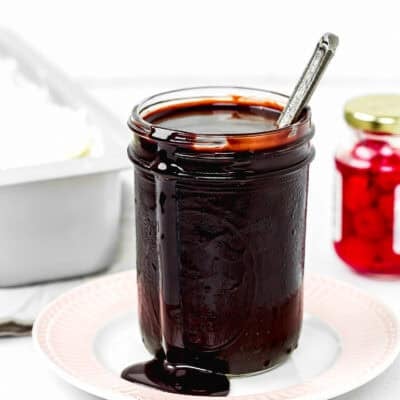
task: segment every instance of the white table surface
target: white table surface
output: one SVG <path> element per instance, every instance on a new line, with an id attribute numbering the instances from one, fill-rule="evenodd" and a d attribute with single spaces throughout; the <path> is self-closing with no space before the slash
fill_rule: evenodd
<path id="1" fill-rule="evenodd" d="M 316 132 L 314 143 L 317 150 L 317 156 L 312 166 L 310 180 L 306 270 L 334 276 L 376 295 L 392 307 L 400 314 L 400 281 L 392 280 L 376 280 L 353 274 L 335 255 L 332 248 L 331 234 L 332 230 L 331 215 L 333 192 L 333 155 L 336 147 L 349 132 L 342 121 L 342 107 L 345 100 L 352 96 L 375 91 L 393 91 L 389 82 L 367 82 L 362 81 L 353 83 L 343 82 L 332 82 L 324 84 L 315 95 L 312 102 Z M 31 338 L 0 338 L 0 399 L 51 399 L 64 400 L 68 399 L 83 400 L 95 399 L 95 397 L 80 391 L 64 382 L 46 368 L 34 350 Z M 179 86 L 206 82 L 206 80 L 187 82 L 162 81 L 158 82 L 135 79 L 121 79 L 109 81 L 84 82 L 91 92 L 101 101 L 113 109 L 124 124 L 133 105 L 143 97 L 158 91 Z M 387 400 L 400 398 L 400 357 L 388 370 L 374 380 L 360 388 L 337 398 L 341 400 Z M 266 87 L 287 91 L 290 83 L 284 82 L 277 83 L 242 81 L 246 85 Z M 130 137 L 127 129 L 127 143 Z"/>

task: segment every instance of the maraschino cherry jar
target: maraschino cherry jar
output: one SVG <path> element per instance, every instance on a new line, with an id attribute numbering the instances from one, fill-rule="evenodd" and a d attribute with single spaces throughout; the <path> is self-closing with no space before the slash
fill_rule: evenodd
<path id="1" fill-rule="evenodd" d="M 385 274 L 400 274 L 400 95 L 370 95 L 351 99 L 345 106 L 344 115 L 346 121 L 353 131 L 351 144 L 343 147 L 337 152 L 335 160 L 336 172 L 335 243 L 335 249 L 340 258 L 356 271 L 362 273 Z"/>

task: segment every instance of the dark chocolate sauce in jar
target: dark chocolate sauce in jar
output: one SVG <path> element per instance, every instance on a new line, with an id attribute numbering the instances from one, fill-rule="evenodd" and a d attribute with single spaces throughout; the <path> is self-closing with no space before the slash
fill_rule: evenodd
<path id="1" fill-rule="evenodd" d="M 308 167 L 314 152 L 309 142 L 312 132 L 309 125 L 303 126 L 304 139 L 289 138 L 286 131 L 273 136 L 257 135 L 274 129 L 281 109 L 264 105 L 205 103 L 193 103 L 159 109 L 143 117 L 154 126 L 198 135 L 224 135 L 228 138 L 221 148 L 185 147 L 176 142 L 153 140 L 151 135 L 136 134 L 128 154 L 135 165 L 135 187 L 137 246 L 137 270 L 140 323 L 144 345 L 156 357 L 151 361 L 126 368 L 121 375 L 125 379 L 175 393 L 205 395 L 226 395 L 230 389 L 226 374 L 238 375 L 270 369 L 285 359 L 297 346 L 302 317 L 302 288 Z M 258 134 L 244 141 L 239 136 L 243 133 Z"/>
<path id="2" fill-rule="evenodd" d="M 243 105 L 215 105 L 204 105 L 188 107 L 189 108 L 166 109 L 161 112 L 152 114 L 146 118 L 149 122 L 173 130 L 191 132 L 197 134 L 225 134 L 230 135 L 248 133 L 266 132 L 276 128 L 276 122 L 280 114 L 279 110 L 264 107 Z"/>

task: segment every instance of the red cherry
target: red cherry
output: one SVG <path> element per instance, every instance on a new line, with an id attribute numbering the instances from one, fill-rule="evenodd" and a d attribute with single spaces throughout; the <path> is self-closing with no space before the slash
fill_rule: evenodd
<path id="1" fill-rule="evenodd" d="M 371 203 L 373 199 L 374 195 L 373 191 L 368 189 L 368 180 L 367 176 L 361 175 L 354 175 L 344 179 L 343 188 L 343 203 L 345 208 L 351 211 L 356 211 L 368 207 Z"/>
<path id="2" fill-rule="evenodd" d="M 362 210 L 354 214 L 354 226 L 355 230 L 360 237 L 368 239 L 378 239 L 383 235 L 385 230 L 385 226 L 384 221 L 380 213 L 375 210 L 371 208 L 369 209 Z"/>
<path id="3" fill-rule="evenodd" d="M 393 238 L 391 235 L 388 235 L 381 240 L 378 245 L 379 253 L 383 255 L 383 256 L 394 255 Z"/>
<path id="4" fill-rule="evenodd" d="M 379 241 L 377 245 L 378 253 L 375 260 L 375 265 L 374 272 L 381 273 L 396 273 L 400 272 L 400 255 L 394 252 L 393 243 L 393 237 L 390 235 Z"/>
<path id="5" fill-rule="evenodd" d="M 352 157 L 361 160 L 366 160 L 368 161 L 381 154 L 388 154 L 388 151 L 392 149 L 387 143 L 383 141 L 366 139 L 357 143 L 354 147 L 352 151 Z"/>
<path id="6" fill-rule="evenodd" d="M 345 238 L 340 242 L 335 244 L 335 247 L 338 254 L 344 261 L 361 272 L 368 272 L 369 268 L 372 266 L 375 255 L 376 250 L 375 245 L 367 240 L 362 239 L 354 236 L 350 236 Z"/>
<path id="7" fill-rule="evenodd" d="M 381 194 L 378 198 L 378 209 L 381 214 L 385 218 L 391 222 L 393 221 L 394 207 L 394 199 L 392 194 Z"/>
<path id="8" fill-rule="evenodd" d="M 342 223 L 342 232 L 343 236 L 350 236 L 352 235 L 354 231 L 353 224 L 353 212 L 351 212 L 347 210 L 343 210 Z"/>
<path id="9" fill-rule="evenodd" d="M 389 172 L 399 170 L 400 166 L 400 158 L 399 153 L 394 151 L 391 147 L 384 147 L 379 154 L 374 157 L 371 161 L 371 166 L 374 171 L 379 172 Z"/>
<path id="10" fill-rule="evenodd" d="M 384 191 L 391 192 L 395 189 L 396 186 L 400 184 L 400 173 L 396 171 L 382 171 L 378 173 L 377 172 L 375 180 L 377 185 L 380 189 Z"/>

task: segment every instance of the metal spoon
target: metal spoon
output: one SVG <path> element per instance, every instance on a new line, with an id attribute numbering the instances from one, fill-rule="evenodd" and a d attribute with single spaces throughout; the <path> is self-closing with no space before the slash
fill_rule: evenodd
<path id="1" fill-rule="evenodd" d="M 335 35 L 331 33 L 325 33 L 321 38 L 311 58 L 287 103 L 277 122 L 278 128 L 282 128 L 289 125 L 294 122 L 310 99 L 324 71 L 334 54 L 340 39 Z"/>

